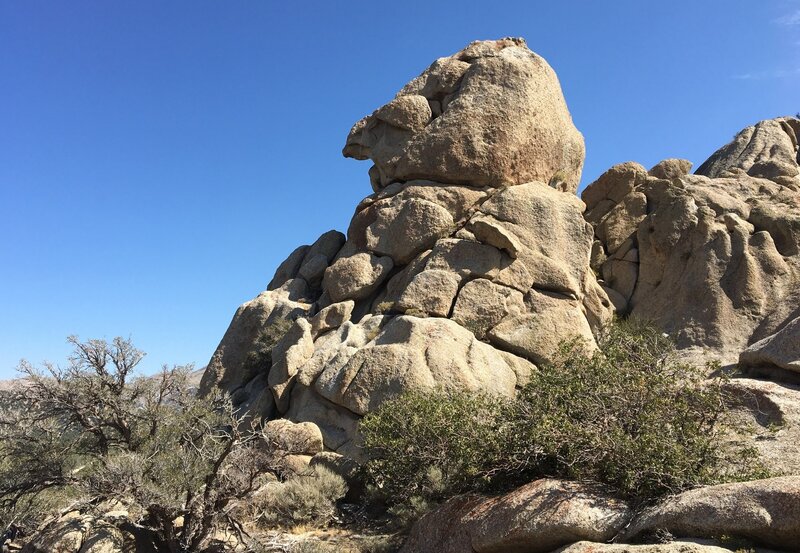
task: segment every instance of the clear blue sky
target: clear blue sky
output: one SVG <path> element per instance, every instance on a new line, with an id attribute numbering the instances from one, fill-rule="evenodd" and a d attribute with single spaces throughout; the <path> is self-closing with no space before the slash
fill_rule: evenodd
<path id="1" fill-rule="evenodd" d="M 585 185 L 617 161 L 636 160 L 648 166 L 666 157 L 686 157 L 698 164 L 741 128 L 757 120 L 800 111 L 800 0 L 610 1 L 426 2 L 122 1 L 0 1 L 0 378 L 10 377 L 19 359 L 61 361 L 66 354 L 65 336 L 97 337 L 130 336 L 148 355 L 145 367 L 149 371 L 164 363 L 206 363 L 238 305 L 264 289 L 278 263 L 297 245 L 308 243 L 330 228 L 344 230 L 358 200 L 370 192 L 366 163 L 343 159 L 339 153 L 351 124 L 392 97 L 399 88 L 439 56 L 452 54 L 471 40 L 520 35 L 557 70 L 575 122 L 586 138 Z"/>

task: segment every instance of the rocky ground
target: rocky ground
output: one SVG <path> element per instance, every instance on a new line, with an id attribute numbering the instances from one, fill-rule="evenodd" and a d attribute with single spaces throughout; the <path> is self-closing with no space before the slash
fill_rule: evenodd
<path id="1" fill-rule="evenodd" d="M 800 368 L 800 166 L 798 162 L 799 119 L 784 116 L 748 127 L 691 173 L 691 162 L 670 158 L 649 169 L 632 162 L 612 167 L 576 197 L 584 156 L 583 138 L 573 124 L 554 71 L 520 39 L 476 42 L 450 57 L 441 58 L 399 91 L 395 98 L 355 124 L 346 141 L 344 156 L 373 161 L 369 174 L 373 192 L 358 204 L 346 234 L 330 230 L 312 244 L 299 247 L 280 265 L 266 291 L 239 308 L 202 377 L 201 393 L 218 386 L 230 392 L 238 405 L 266 420 L 283 420 L 286 429 L 308 424 L 322 437 L 319 451 L 298 454 L 299 464 L 325 463 L 343 473 L 363 459 L 357 421 L 403 391 L 432 389 L 484 391 L 512 397 L 541 363 L 548 363 L 561 340 L 580 335 L 593 350 L 597 331 L 616 315 L 648 318 L 676 338 L 681 355 L 694 362 L 719 361 L 735 378 L 727 385 L 738 401 L 731 414 L 745 430 L 730 438 L 755 446 L 776 478 L 693 489 L 640 511 L 581 483 L 539 480 L 501 497 L 462 497 L 450 501 L 418 522 L 401 552 L 467 553 L 712 552 L 737 549 L 736 537 L 754 549 L 800 551 L 800 389 L 793 383 Z M 625 545 L 643 540 L 669 542 L 649 545 Z M 102 551 L 84 546 L 63 551 Z"/>

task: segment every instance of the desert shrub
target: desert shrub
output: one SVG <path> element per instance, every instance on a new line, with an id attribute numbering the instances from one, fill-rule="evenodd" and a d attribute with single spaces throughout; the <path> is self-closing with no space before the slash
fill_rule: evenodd
<path id="1" fill-rule="evenodd" d="M 74 350 L 65 369 L 50 363 L 38 368 L 24 362 L 19 366 L 24 380 L 9 393 L 0 411 L 0 517 L 7 521 L 26 520 L 33 528 L 53 510 L 68 506 L 91 509 L 93 505 L 115 501 L 121 503 L 134 521 L 158 533 L 167 551 L 196 551 L 207 541 L 217 523 L 226 523 L 225 512 L 228 505 L 253 491 L 259 474 L 272 468 L 269 452 L 255 444 L 258 434 L 242 430 L 242 419 L 226 396 L 216 392 L 197 399 L 188 379 L 192 367 L 166 367 L 152 378 L 134 374 L 144 354 L 125 339 L 80 341 L 70 337 Z M 173 522 L 182 517 L 180 528 Z"/>
<path id="2" fill-rule="evenodd" d="M 294 545 L 291 549 L 291 553 L 340 553 L 341 549 L 338 544 L 333 544 L 318 540 L 304 540 Z"/>
<path id="3" fill-rule="evenodd" d="M 269 483 L 252 499 L 251 508 L 256 519 L 263 526 L 279 526 L 290 527 L 305 524 L 313 524 L 317 526 L 324 526 L 329 523 L 336 513 L 336 503 L 346 495 L 347 489 L 346 483 L 340 476 L 321 466 L 314 466 L 306 473 L 294 476 L 282 482 L 277 481 Z"/>
<path id="4" fill-rule="evenodd" d="M 368 479 L 386 496 L 409 507 L 424 510 L 425 499 L 437 499 L 479 487 L 489 480 L 492 467 L 498 463 L 506 448 L 508 425 L 502 414 L 507 408 L 506 401 L 497 397 L 459 392 L 448 394 L 437 392 L 410 392 L 386 402 L 375 412 L 367 415 L 360 423 L 365 449 L 371 460 L 364 466 Z"/>
<path id="5" fill-rule="evenodd" d="M 541 366 L 513 401 L 466 393 L 448 394 L 440 391 L 408 393 L 387 402 L 360 422 L 369 461 L 365 469 L 368 477 L 390 503 L 435 500 L 465 491 L 501 489 L 545 476 L 601 482 L 625 497 L 642 500 L 721 479 L 725 449 L 721 444 L 720 417 L 726 405 L 720 379 L 706 379 L 709 369 L 676 362 L 672 341 L 654 327 L 635 321 L 622 321 L 608 327 L 598 338 L 599 351 L 587 355 L 585 343 L 579 340 L 565 341 L 551 364 Z"/>
<path id="6" fill-rule="evenodd" d="M 521 464 L 531 476 L 546 475 L 601 482 L 630 497 L 646 498 L 682 490 L 697 484 L 714 481 L 720 469 L 723 452 L 718 422 L 725 405 L 720 379 L 707 380 L 708 369 L 674 361 L 672 341 L 654 327 L 635 320 L 610 325 L 599 337 L 600 352 L 586 356 L 582 343 L 576 340 L 563 344 L 555 362 L 542 367 L 520 393 L 513 413 L 516 429 L 511 451 L 518 460 L 533 459 L 533 463 Z"/>

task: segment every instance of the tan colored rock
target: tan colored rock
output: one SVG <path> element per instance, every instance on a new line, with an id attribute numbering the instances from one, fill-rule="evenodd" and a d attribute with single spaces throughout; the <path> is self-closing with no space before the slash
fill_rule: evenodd
<path id="1" fill-rule="evenodd" d="M 343 407 L 334 404 L 317 394 L 313 388 L 299 384 L 293 388 L 290 408 L 286 415 L 287 419 L 296 422 L 311 422 L 318 427 L 322 435 L 325 448 L 351 455 L 350 457 L 359 461 L 363 461 L 363 455 L 358 447 L 358 425 L 359 417 Z"/>
<path id="2" fill-rule="evenodd" d="M 510 235 L 515 236 L 519 243 L 517 258 L 522 260 L 532 275 L 542 272 L 552 274 L 552 270 L 543 271 L 539 269 L 545 261 L 560 273 L 566 281 L 559 286 L 562 290 L 568 290 L 576 297 L 582 297 L 581 285 L 589 268 L 588 262 L 593 240 L 593 230 L 580 216 L 584 208 L 583 203 L 576 197 L 556 191 L 544 184 L 532 182 L 499 191 L 481 205 L 479 218 L 483 219 L 490 218 Z"/>
<path id="3" fill-rule="evenodd" d="M 800 300 L 800 257 L 800 190 L 787 186 L 783 178 L 754 177 L 751 168 L 761 160 L 798 155 L 785 119 L 762 123 L 739 134 L 733 143 L 718 151 L 695 175 L 680 174 L 685 168 L 665 162 L 648 177 L 635 163 L 614 167 L 584 191 L 587 220 L 595 224 L 596 234 L 609 258 L 601 266 L 604 284 L 628 300 L 628 310 L 635 316 L 654 321 L 676 338 L 682 356 L 697 362 L 716 358 L 724 364 L 734 364 L 745 349 L 761 350 L 753 344 L 776 334 L 798 315 L 792 313 Z M 634 225 L 637 231 L 626 239 Z"/>
<path id="4" fill-rule="evenodd" d="M 273 290 L 278 288 L 297 276 L 299 269 L 310 247 L 309 245 L 304 245 L 297 248 L 280 264 L 266 290 Z"/>
<path id="5" fill-rule="evenodd" d="M 537 364 L 543 364 L 552 362 L 561 342 L 575 338 L 579 338 L 585 341 L 587 351 L 593 351 L 597 347 L 589 324 L 581 309 L 581 304 L 574 300 L 558 299 L 532 291 L 525 299 L 530 311 L 508 317 L 488 332 L 488 338 L 492 344 L 526 358 Z"/>
<path id="6" fill-rule="evenodd" d="M 323 450 L 323 441 L 322 434 L 318 426 L 310 422 L 295 423 L 285 419 L 276 419 L 268 422 L 262 432 L 265 438 L 272 446 L 285 453 L 300 455 L 315 455 Z"/>
<path id="7" fill-rule="evenodd" d="M 506 228 L 495 219 L 482 214 L 478 214 L 469 220 L 468 229 L 478 241 L 506 252 L 510 257 L 515 259 L 523 248 L 519 241 L 510 230 Z"/>
<path id="8" fill-rule="evenodd" d="M 604 286 L 603 285 L 603 289 L 606 293 L 609 299 L 612 303 L 616 312 L 620 314 L 626 314 L 628 309 L 628 304 L 627 300 L 621 293 L 614 289 Z"/>
<path id="9" fill-rule="evenodd" d="M 333 259 L 345 242 L 345 236 L 334 229 L 323 234 L 311 245 L 302 246 L 293 251 L 287 259 L 280 265 L 267 289 L 272 290 L 279 288 L 290 280 L 299 276 L 314 286 L 318 285 L 323 271 Z"/>
<path id="10" fill-rule="evenodd" d="M 376 119 L 387 123 L 398 128 L 410 131 L 422 131 L 432 118 L 431 108 L 428 101 L 424 96 L 415 94 L 406 95 L 398 96 L 376 111 L 374 115 Z"/>
<path id="11" fill-rule="evenodd" d="M 669 180 L 682 177 L 690 173 L 693 163 L 685 159 L 669 158 L 661 161 L 651 168 L 648 173 L 649 175 L 659 179 L 665 179 Z"/>
<path id="12" fill-rule="evenodd" d="M 778 252 L 784 256 L 794 256 L 800 253 L 800 214 L 797 208 L 797 194 L 792 198 L 781 198 L 777 201 L 763 202 L 753 202 L 754 204 L 748 218 L 756 227 L 769 233 Z"/>
<path id="13" fill-rule="evenodd" d="M 720 149 L 698 168 L 697 174 L 713 178 L 727 175 L 736 170 L 741 170 L 752 176 L 774 180 L 784 176 L 782 184 L 800 186 L 800 168 L 798 164 L 798 141 L 797 136 L 798 120 L 794 118 L 779 118 L 760 122 L 755 125 L 744 129 L 736 135 L 733 141 Z"/>
<path id="14" fill-rule="evenodd" d="M 385 400 L 410 390 L 428 390 L 432 389 L 480 391 L 510 397 L 514 395 L 517 382 L 516 372 L 499 352 L 490 346 L 479 341 L 467 330 L 449 319 L 400 316 L 390 320 L 367 346 L 360 348 L 341 366 L 329 364 L 315 382 L 314 388 L 322 397 L 359 415 L 363 415 L 375 409 Z"/>
<path id="15" fill-rule="evenodd" d="M 311 305 L 304 296 L 305 292 L 303 280 L 295 279 L 274 290 L 264 292 L 254 299 L 242 305 L 236 312 L 231 323 L 208 364 L 201 381 L 199 394 L 206 394 L 216 386 L 231 392 L 245 385 L 261 371 L 265 372 L 269 370 L 269 359 L 266 365 L 259 365 L 257 353 L 262 346 L 263 339 L 273 325 L 282 325 L 283 321 L 295 319 L 310 312 Z"/>
<path id="16" fill-rule="evenodd" d="M 349 322 L 345 323 L 335 330 L 322 335 L 314 341 L 314 351 L 310 359 L 303 364 L 298 370 L 297 379 L 302 385 L 311 386 L 316 379 L 326 367 L 332 366 L 341 367 L 346 363 L 355 351 L 365 346 L 377 336 L 384 321 L 384 316 L 369 316 L 364 318 L 357 324 Z"/>
<path id="17" fill-rule="evenodd" d="M 344 245 L 346 238 L 341 232 L 334 230 L 330 230 L 320 236 L 310 247 L 304 258 L 304 263 L 316 255 L 324 255 L 329 262 L 333 260 L 338 252 Z"/>
<path id="18" fill-rule="evenodd" d="M 800 373 L 800 316 L 791 321 L 774 334 L 756 342 L 743 351 L 739 358 L 739 365 L 744 368 L 769 366 Z"/>
<path id="19" fill-rule="evenodd" d="M 366 231 L 378 218 L 379 212 L 388 208 L 396 212 L 398 206 L 408 201 L 424 201 L 424 205 L 433 204 L 448 212 L 454 221 L 459 222 L 474 211 L 475 207 L 487 197 L 488 191 L 480 188 L 421 180 L 415 180 L 407 182 L 393 184 L 362 200 L 359 205 L 348 229 L 348 240 L 358 248 L 363 249 L 367 247 Z"/>
<path id="20" fill-rule="evenodd" d="M 311 287 L 318 287 L 328 266 L 328 261 L 325 255 L 317 254 L 309 259 L 299 268 L 297 276 L 298 276 L 307 282 Z"/>
<path id="21" fill-rule="evenodd" d="M 604 282 L 626 300 L 626 302 L 630 300 L 634 292 L 638 278 L 639 269 L 638 263 L 624 259 L 611 258 L 604 263 L 601 270 Z"/>
<path id="22" fill-rule="evenodd" d="M 396 306 L 398 310 L 412 314 L 425 314 L 440 317 L 448 317 L 458 290 L 461 279 L 457 274 L 452 272 L 432 269 L 422 271 L 414 277 L 399 297 Z"/>
<path id="23" fill-rule="evenodd" d="M 755 481 L 725 484 L 694 489 L 666 499 L 652 508 L 637 516 L 621 536 L 622 540 L 627 541 L 650 530 L 663 529 L 678 537 L 710 537 L 724 535 L 732 535 L 753 540 L 761 544 L 782 548 L 795 548 L 800 541 L 800 476 L 788 476 Z"/>
<path id="24" fill-rule="evenodd" d="M 128 543 L 126 548 L 125 537 L 123 532 L 111 525 L 99 525 L 92 529 L 91 533 L 84 541 L 78 553 L 122 553 L 128 550 L 134 549 L 133 544 Z"/>
<path id="25" fill-rule="evenodd" d="M 498 272 L 502 259 L 502 253 L 496 248 L 473 241 L 458 239 L 442 239 L 437 242 L 427 259 L 425 267 L 429 270 L 440 270 L 453 272 L 462 278 L 493 278 Z"/>
<path id="26" fill-rule="evenodd" d="M 593 224 L 597 223 L 617 204 L 638 186 L 644 183 L 647 177 L 647 170 L 638 163 L 626 162 L 612 167 L 586 188 L 581 196 L 586 206 L 586 220 Z"/>
<path id="27" fill-rule="evenodd" d="M 602 242 L 596 239 L 593 243 L 591 252 L 590 257 L 590 267 L 595 271 L 599 273 L 601 267 L 608 257 Z"/>
<path id="28" fill-rule="evenodd" d="M 375 254 L 389 256 L 398 265 L 405 265 L 418 254 L 431 248 L 438 239 L 446 236 L 454 230 L 454 221 L 451 213 L 437 204 L 426 200 L 413 198 L 399 202 L 384 204 L 375 210 L 375 219 L 366 229 L 366 247 Z"/>
<path id="29" fill-rule="evenodd" d="M 261 372 L 243 387 L 236 390 L 232 396 L 233 404 L 244 413 L 246 413 L 246 418 L 242 422 L 241 428 L 246 431 L 252 421 L 267 420 L 277 414 L 277 408 L 274 396 L 270 388 L 267 380 L 269 372 Z"/>
<path id="30" fill-rule="evenodd" d="M 545 479 L 535 481 L 497 498 L 457 497 L 425 516 L 416 523 L 400 553 L 426 553 L 434 551 L 441 553 L 548 553 L 561 546 L 582 540 L 609 541 L 629 520 L 632 513 L 626 504 L 610 497 L 601 491 L 578 483 Z"/>
<path id="31" fill-rule="evenodd" d="M 27 539 L 21 551 L 25 553 L 126 553 L 134 551 L 150 552 L 155 550 L 157 540 L 153 532 L 131 522 L 126 511 L 107 512 L 98 516 L 78 511 L 71 511 L 54 520 L 49 521 L 39 528 Z"/>
<path id="32" fill-rule="evenodd" d="M 572 192 L 577 189 L 584 158 L 583 138 L 572 123 L 556 75 L 543 59 L 529 50 L 521 38 L 474 43 L 452 57 L 440 59 L 405 87 L 393 101 L 357 123 L 350 132 L 343 153 L 348 157 L 374 160 L 378 186 L 383 187 L 395 182 L 423 178 L 441 182 L 494 187 L 537 180 L 547 182 L 560 171 Z M 422 97 L 427 98 L 428 106 L 423 105 Z"/>
<path id="33" fill-rule="evenodd" d="M 292 454 L 281 457 L 279 461 L 280 469 L 278 469 L 286 475 L 302 475 L 308 473 L 312 457 L 308 455 L 296 455 Z"/>
<path id="34" fill-rule="evenodd" d="M 615 253 L 625 241 L 631 238 L 636 233 L 638 226 L 647 215 L 647 197 L 641 192 L 631 192 L 600 221 L 595 227 L 595 233 L 603 244 L 609 254 Z"/>
<path id="35" fill-rule="evenodd" d="M 73 511 L 64 515 L 59 519 L 46 527 L 40 528 L 22 550 L 25 553 L 38 553 L 42 552 L 55 553 L 78 553 L 83 543 L 85 535 L 90 532 L 93 521 L 92 517 Z"/>
<path id="36" fill-rule="evenodd" d="M 365 298 L 375 291 L 380 284 L 385 280 L 393 266 L 392 258 L 388 257 L 381 257 L 363 252 L 347 257 L 342 257 L 335 261 L 325 272 L 323 283 L 323 289 L 327 291 L 333 302 L 339 302 L 349 299 L 357 300 Z"/>
<path id="37" fill-rule="evenodd" d="M 784 383 L 780 384 L 753 378 L 735 378 L 725 383 L 724 390 L 728 398 L 728 404 L 725 415 L 729 430 L 725 441 L 740 447 L 751 448 L 758 452 L 759 462 L 773 474 L 796 474 L 800 463 L 800 386 Z"/>
<path id="38" fill-rule="evenodd" d="M 272 350 L 272 365 L 268 375 L 267 381 L 275 399 L 276 406 L 280 412 L 285 412 L 288 408 L 288 400 L 294 380 L 300 368 L 314 354 L 314 346 L 311 325 L 306 318 L 298 318 Z"/>
<path id="39" fill-rule="evenodd" d="M 525 310 L 522 292 L 508 287 L 499 285 L 485 279 L 475 279 L 464 285 L 460 291 L 453 309 L 452 320 L 471 331 L 479 339 L 484 337 L 487 331 L 494 327 L 507 316 L 518 314 Z"/>
<path id="40" fill-rule="evenodd" d="M 311 320 L 311 329 L 312 333 L 315 337 L 320 334 L 339 327 L 350 319 L 355 303 L 352 299 L 332 304 L 320 310 Z"/>

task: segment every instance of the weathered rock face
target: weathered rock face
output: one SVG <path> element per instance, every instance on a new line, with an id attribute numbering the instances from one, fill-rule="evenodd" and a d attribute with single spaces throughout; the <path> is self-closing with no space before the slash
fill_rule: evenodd
<path id="1" fill-rule="evenodd" d="M 624 541 L 655 529 L 666 530 L 676 537 L 702 537 L 727 535 L 751 539 L 758 543 L 795 550 L 800 542 L 800 478 L 792 476 L 747 482 L 718 485 L 691 490 L 667 499 L 636 517 L 620 538 Z"/>
<path id="2" fill-rule="evenodd" d="M 797 138 L 800 121 L 789 117 L 762 122 L 741 132 L 732 142 L 718 151 L 693 175 L 688 173 L 691 164 L 682 160 L 664 160 L 648 172 L 638 164 L 628 163 L 613 167 L 585 190 L 586 218 L 594 227 L 596 241 L 592 257 L 594 267 L 603 277 L 602 285 L 617 293 L 610 295 L 620 307 L 640 317 L 651 319 L 676 336 L 679 345 L 686 353 L 721 358 L 725 364 L 736 362 L 742 352 L 741 363 L 746 366 L 769 365 L 792 371 L 798 371 L 798 319 L 800 312 L 800 175 Z"/>
<path id="3" fill-rule="evenodd" d="M 430 67 L 400 90 L 394 99 L 355 124 L 347 140 L 344 155 L 358 159 L 372 159 L 375 165 L 370 172 L 376 191 L 392 183 L 420 179 L 483 186 L 500 186 L 534 181 L 549 182 L 555 174 L 572 193 L 577 189 L 584 159 L 584 145 L 582 136 L 573 125 L 556 76 L 546 61 L 529 50 L 522 39 L 505 39 L 496 41 L 475 42 L 452 56 L 438 59 Z"/>
<path id="4" fill-rule="evenodd" d="M 567 544 L 582 540 L 602 542 L 609 540 L 622 529 L 631 517 L 631 511 L 626 504 L 590 487 L 572 482 L 544 479 L 533 482 L 505 495 L 496 498 L 460 497 L 450 501 L 422 518 L 415 526 L 400 553 L 427 553 L 433 551 L 444 553 L 545 553 Z"/>
<path id="5" fill-rule="evenodd" d="M 133 551 L 150 552 L 163 551 L 167 548 L 152 532 L 130 522 L 127 518 L 127 513 L 123 511 L 109 512 L 101 517 L 75 511 L 64 514 L 59 518 L 40 527 L 27 541 L 21 551 L 25 553 L 119 553 Z"/>
<path id="6" fill-rule="evenodd" d="M 583 161 L 583 142 L 570 119 L 554 72 L 519 39 L 473 43 L 455 56 L 439 60 L 400 92 L 397 98 L 354 127 L 344 154 L 373 158 L 381 174 L 375 193 L 360 201 L 345 236 L 331 230 L 313 244 L 296 249 L 280 266 L 266 291 L 240 308 L 212 359 L 202 384 L 203 394 L 218 386 L 232 393 L 235 402 L 258 417 L 312 423 L 320 430 L 325 450 L 360 459 L 357 421 L 389 398 L 408 390 L 434 389 L 483 391 L 512 397 L 539 363 L 549 361 L 561 340 L 582 336 L 589 350 L 596 347 L 593 334 L 613 314 L 613 306 L 588 266 L 594 232 L 582 216 L 584 204 L 573 194 Z"/>

